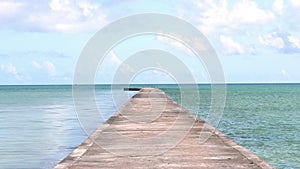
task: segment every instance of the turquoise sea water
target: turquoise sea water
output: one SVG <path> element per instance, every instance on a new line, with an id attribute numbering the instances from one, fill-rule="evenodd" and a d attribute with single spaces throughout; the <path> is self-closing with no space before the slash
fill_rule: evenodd
<path id="1" fill-rule="evenodd" d="M 82 129 L 75 111 L 72 96 L 72 86 L 54 85 L 44 86 L 0 86 L 0 168 L 51 168 L 71 152 L 83 141 L 87 138 L 87 135 Z M 228 85 L 226 105 L 221 121 L 217 127 L 223 132 L 240 144 L 257 154 L 278 168 L 300 168 L 300 85 L 282 84 L 273 85 L 269 84 L 267 85 Z M 95 93 L 96 97 L 95 100 L 98 106 L 98 110 L 88 107 L 81 111 L 88 113 L 102 110 L 104 120 L 108 119 L 117 109 L 113 102 L 110 86 L 96 86 Z M 197 114 L 203 119 L 207 118 L 210 105 L 210 85 L 199 85 L 200 97 L 200 110 L 194 105 L 187 105 L 186 108 Z M 179 103 L 181 102 L 181 96 L 177 85 L 151 85 L 162 89 L 172 98 Z M 101 123 L 101 121 L 91 122 L 91 128 L 95 127 Z M 129 93 L 129 97 L 135 93 Z M 121 90 L 117 92 L 125 92 Z"/>

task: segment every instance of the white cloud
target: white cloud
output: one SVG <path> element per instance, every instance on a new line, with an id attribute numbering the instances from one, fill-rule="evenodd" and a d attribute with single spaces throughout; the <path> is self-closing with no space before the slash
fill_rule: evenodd
<path id="1" fill-rule="evenodd" d="M 23 0 L 22 3 L 18 2 L 8 1 L 0 2 L 0 18 L 2 14 L 2 20 L 0 20 L 0 27 L 6 27 L 16 29 L 27 30 L 50 31 L 68 33 L 75 33 L 87 31 L 92 31 L 97 30 L 106 23 L 107 11 L 98 3 L 92 2 L 89 0 L 52 0 L 45 3 L 45 1 L 35 1 L 33 2 L 30 0 L 27 1 Z"/>
<path id="2" fill-rule="evenodd" d="M 11 64 L 6 64 L 8 65 L 2 64 L 0 65 L 0 69 L 6 73 L 10 74 L 10 75 L 14 76 L 15 79 L 20 80 L 22 79 L 17 70 L 15 66 Z"/>
<path id="3" fill-rule="evenodd" d="M 260 9 L 256 3 L 252 1 L 246 0 L 242 0 L 244 1 L 239 1 L 234 5 L 233 9 L 230 13 L 230 18 L 233 19 L 232 22 L 238 21 L 238 23 L 255 23 L 253 24 L 260 23 L 264 23 L 269 20 L 274 18 L 274 16 L 272 12 L 268 10 L 266 10 Z"/>
<path id="4" fill-rule="evenodd" d="M 294 48 L 296 48 L 300 49 L 300 43 L 299 39 L 293 36 L 287 36 L 288 40 Z"/>
<path id="5" fill-rule="evenodd" d="M 3 16 L 8 16 L 13 15 L 19 12 L 20 7 L 24 6 L 23 5 L 23 4 L 19 2 L 5 1 L 1 1 L 0 4 L 0 17 Z"/>
<path id="6" fill-rule="evenodd" d="M 50 76 L 55 76 L 56 74 L 56 69 L 55 65 L 51 62 L 50 61 L 46 61 L 42 63 L 44 64 L 43 65 L 48 72 Z"/>
<path id="7" fill-rule="evenodd" d="M 291 4 L 295 7 L 300 7 L 300 1 L 298 0 L 290 0 Z"/>
<path id="8" fill-rule="evenodd" d="M 283 76 L 287 76 L 287 73 L 285 69 L 281 69 L 280 74 Z"/>
<path id="9" fill-rule="evenodd" d="M 282 38 L 275 32 L 262 36 L 259 36 L 258 39 L 260 43 L 266 46 L 272 47 L 278 49 L 283 49 L 285 46 L 285 44 Z"/>
<path id="10" fill-rule="evenodd" d="M 225 0 L 217 1 L 208 0 L 204 1 L 194 1 L 194 2 L 198 8 L 197 14 L 195 14 L 198 22 L 200 22 L 200 30 L 207 33 L 219 31 L 225 29 L 228 31 L 229 29 L 234 30 L 238 29 L 242 30 L 248 25 L 253 25 L 262 24 L 274 19 L 274 15 L 271 10 L 266 10 L 262 9 L 254 2 L 249 0 L 237 1 L 232 5 L 232 9 L 230 9 L 227 1 Z"/>
<path id="11" fill-rule="evenodd" d="M 41 69 L 42 67 L 38 62 L 34 61 L 32 61 L 32 65 L 37 69 Z"/>
<path id="12" fill-rule="evenodd" d="M 291 75 L 286 69 L 282 68 L 279 73 L 280 73 L 281 76 L 288 79 L 291 78 Z"/>
<path id="13" fill-rule="evenodd" d="M 246 47 L 239 43 L 233 40 L 232 38 L 224 36 L 225 35 L 221 35 L 220 37 L 220 41 L 226 53 L 229 54 L 237 55 L 244 54 L 253 54 L 255 53 L 255 49 L 252 47 Z"/>
<path id="14" fill-rule="evenodd" d="M 7 73 L 10 73 L 14 75 L 17 75 L 18 73 L 15 67 L 16 66 L 11 65 L 13 64 L 9 64 L 5 66 L 4 69 Z"/>
<path id="15" fill-rule="evenodd" d="M 279 14 L 280 15 L 282 15 L 284 11 L 284 1 L 282 0 L 275 0 L 275 1 L 272 6 L 273 10 Z"/>
<path id="16" fill-rule="evenodd" d="M 265 46 L 271 47 L 277 49 L 279 52 L 284 53 L 299 53 L 300 51 L 300 42 L 298 38 L 289 34 L 290 33 L 278 32 L 273 32 L 263 36 L 259 36 L 258 38 L 259 42 Z"/>
<path id="17" fill-rule="evenodd" d="M 231 38 L 223 36 L 222 34 L 220 37 L 220 41 L 228 54 L 243 54 L 245 51 L 241 44 L 238 43 L 231 39 Z"/>
<path id="18" fill-rule="evenodd" d="M 49 4 L 50 8 L 55 11 L 63 10 L 68 11 L 68 8 L 64 8 L 64 6 L 66 6 L 70 5 L 70 0 L 52 0 Z"/>
<path id="19" fill-rule="evenodd" d="M 194 1 L 194 2 L 199 9 L 199 14 L 197 13 L 196 15 L 196 20 L 200 22 L 201 26 L 200 27 L 201 30 L 205 32 L 215 31 L 215 28 L 219 25 L 226 25 L 227 23 L 228 17 L 227 2 L 225 1 L 221 1 L 220 4 L 218 4 L 212 1 Z M 197 15 L 201 14 L 198 17 Z"/>
<path id="20" fill-rule="evenodd" d="M 52 0 L 49 4 L 50 10 L 42 13 L 34 13 L 29 16 L 29 22 L 35 25 L 43 30 L 63 32 L 66 33 L 71 33 L 91 30 L 95 30 L 99 29 L 101 25 L 103 25 L 106 21 L 106 17 L 105 13 L 101 7 L 97 4 L 93 5 L 87 1 L 81 0 L 77 1 L 67 0 Z"/>
<path id="21" fill-rule="evenodd" d="M 35 69 L 42 70 L 44 70 L 46 72 L 51 76 L 56 76 L 57 74 L 56 70 L 56 66 L 50 61 L 48 61 L 40 62 L 40 63 L 36 61 L 32 61 L 31 63 Z"/>
<path id="22" fill-rule="evenodd" d="M 277 7 L 278 5 L 277 12 L 278 14 L 282 14 L 276 18 L 277 24 L 276 26 L 287 30 L 284 31 L 291 32 L 299 32 L 300 26 L 299 22 L 296 22 L 300 20 L 300 12 L 299 14 L 300 8 L 300 1 L 298 0 L 280 0 L 283 1 L 277 0 L 278 2 Z M 276 1 L 275 2 L 273 5 L 273 10 L 276 11 L 276 7 L 274 9 L 274 5 L 276 6 Z M 280 5 L 278 4 L 283 3 Z M 281 11 L 282 13 L 279 12 Z"/>
<path id="23" fill-rule="evenodd" d="M 175 49 L 178 49 L 183 52 L 190 56 L 193 56 L 194 54 L 191 50 L 182 43 L 173 39 L 171 39 L 171 38 L 159 35 L 157 36 L 156 37 L 156 38 L 158 41 L 168 45 Z M 199 48 L 204 50 L 204 47 L 199 47 Z"/>

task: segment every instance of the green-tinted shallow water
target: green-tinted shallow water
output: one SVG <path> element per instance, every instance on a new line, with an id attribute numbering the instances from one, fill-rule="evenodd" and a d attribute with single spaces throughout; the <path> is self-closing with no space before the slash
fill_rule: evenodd
<path id="1" fill-rule="evenodd" d="M 226 134 L 240 144 L 258 155 L 278 168 L 300 168 L 300 89 L 300 85 L 227 85 L 227 91 L 226 106 L 221 120 L 218 126 L 219 130 Z M 208 113 L 210 102 L 210 86 L 200 86 L 200 93 L 201 97 L 200 110 L 196 111 L 191 108 L 193 112 L 198 112 L 201 118 L 205 120 Z M 175 92 L 169 91 L 166 88 L 167 93 L 178 101 L 180 101 L 180 95 L 174 95 Z"/>
<path id="2" fill-rule="evenodd" d="M 87 136 L 81 127 L 74 109 L 71 86 L 0 86 L 0 168 L 51 168 L 79 145 Z M 228 85 L 226 105 L 222 118 L 218 126 L 219 129 L 240 144 L 249 149 L 277 167 L 278 168 L 300 168 L 300 103 L 300 85 L 290 85 Z M 111 94 L 110 86 L 96 86 L 96 100 L 98 107 L 103 115 L 104 120 L 110 117 L 116 111 Z M 199 85 L 200 97 L 199 110 L 195 104 L 185 105 L 185 107 L 194 113 L 198 113 L 201 118 L 206 120 L 210 106 L 211 99 L 210 92 L 210 85 Z M 177 85 L 151 85 L 162 89 L 177 102 L 181 104 L 181 96 Z M 103 122 L 100 120 L 95 122 L 91 122 L 91 130 Z M 92 108 L 85 108 L 83 111 L 87 113 L 98 111 Z"/>

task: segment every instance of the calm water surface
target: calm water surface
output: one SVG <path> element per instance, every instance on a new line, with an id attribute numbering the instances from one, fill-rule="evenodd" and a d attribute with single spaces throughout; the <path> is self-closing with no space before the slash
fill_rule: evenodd
<path id="1" fill-rule="evenodd" d="M 52 86 L 0 86 L 0 168 L 51 168 L 71 152 L 83 141 L 87 138 L 87 135 L 81 127 L 74 109 L 72 94 L 72 86 Z M 289 169 L 300 167 L 300 85 L 227 85 L 227 100 L 225 110 L 218 128 L 237 142 L 254 152 L 277 167 Z M 108 119 L 117 109 L 113 102 L 110 86 L 96 86 L 96 102 L 98 106 L 98 110 L 91 108 L 85 108 L 84 112 L 88 113 L 100 110 L 103 115 L 104 120 Z M 189 105 L 186 107 L 194 113 L 198 113 L 202 119 L 206 119 L 210 105 L 210 85 L 200 85 L 199 89 L 201 97 L 200 110 L 194 105 Z M 155 85 L 163 90 L 176 101 L 180 104 L 181 98 L 180 91 L 176 85 Z M 103 121 L 99 120 L 91 123 L 90 132 Z M 133 94 L 131 93 L 128 98 Z"/>

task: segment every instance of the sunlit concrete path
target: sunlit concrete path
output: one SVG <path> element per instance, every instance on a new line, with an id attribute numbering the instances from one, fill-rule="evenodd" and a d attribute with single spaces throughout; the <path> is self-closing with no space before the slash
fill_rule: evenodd
<path id="1" fill-rule="evenodd" d="M 55 169 L 107 168 L 190 168 L 215 168 L 222 168 L 256 169 L 263 168 L 269 169 L 274 167 L 243 147 L 239 145 L 222 133 L 209 125 L 191 113 L 185 110 L 179 105 L 167 96 L 163 91 L 153 88 L 143 88 L 121 108 L 118 112 L 102 125 L 86 140 L 68 156 L 55 167 Z"/>

